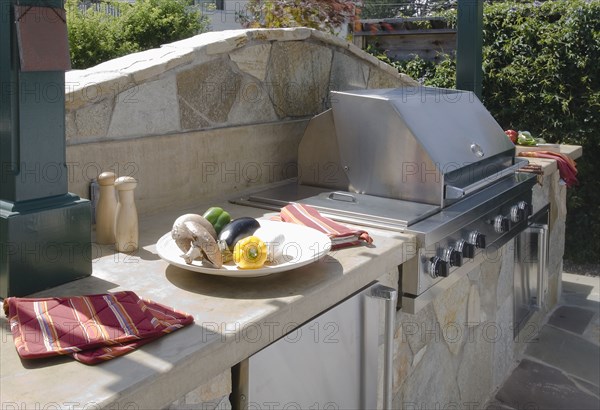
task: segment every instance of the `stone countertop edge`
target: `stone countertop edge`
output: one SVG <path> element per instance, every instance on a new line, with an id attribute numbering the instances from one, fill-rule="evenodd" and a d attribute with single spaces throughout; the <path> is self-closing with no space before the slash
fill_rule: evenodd
<path id="1" fill-rule="evenodd" d="M 572 159 L 575 160 L 579 158 L 583 155 L 583 151 L 582 146 L 576 145 L 572 145 L 562 144 L 560 148 L 560 152 L 567 155 L 568 156 Z"/>
<path id="2" fill-rule="evenodd" d="M 582 146 L 576 145 L 560 144 L 558 152 L 566 155 L 572 159 L 575 160 L 581 157 L 583 153 Z M 542 147 L 537 147 L 519 146 L 515 146 L 517 156 L 519 152 L 530 151 L 541 151 L 546 150 Z"/>
<path id="3" fill-rule="evenodd" d="M 526 157 L 530 164 L 535 165 L 540 165 L 542 168 L 543 175 L 546 176 L 550 175 L 558 171 L 558 168 L 556 160 L 543 158 L 532 158 Z"/>
<path id="4" fill-rule="evenodd" d="M 413 255 L 416 244 L 414 236 L 370 228 L 366 228 L 374 239 L 374 247 L 360 246 L 333 251 L 319 261 L 295 270 L 257 278 L 238 279 L 205 275 L 173 267 L 157 256 L 155 242 L 169 231 L 176 217 L 185 213 L 202 213 L 210 206 L 223 206 L 235 217 L 265 215 L 267 211 L 221 202 L 199 205 L 193 209 L 172 210 L 140 219 L 140 250 L 132 255 L 117 253 L 113 246 L 92 244 L 93 262 L 92 276 L 37 293 L 37 297 L 77 295 L 131 290 L 143 298 L 152 299 L 193 315 L 196 322 L 126 355 L 91 367 L 65 357 L 22 361 L 17 355 L 6 317 L 0 319 L 2 342 L 0 348 L 0 390 L 2 404 L 15 403 L 26 408 L 55 404 L 79 408 L 93 405 L 97 408 L 134 405 L 138 408 L 163 408 L 189 391 L 255 353 L 294 328 L 390 272 Z"/>
<path id="5" fill-rule="evenodd" d="M 548 175 L 552 174 L 558 170 L 557 164 L 555 160 L 543 158 L 523 157 L 527 159 L 530 163 L 542 166 L 542 170 L 544 175 Z M 566 155 L 571 159 L 575 160 L 581 157 L 583 153 L 582 147 L 578 145 L 573 145 L 561 144 L 559 152 Z M 531 151 L 531 147 L 520 146 L 516 146 L 516 153 L 518 156 L 518 152 Z M 542 149 L 537 149 L 538 151 Z"/>

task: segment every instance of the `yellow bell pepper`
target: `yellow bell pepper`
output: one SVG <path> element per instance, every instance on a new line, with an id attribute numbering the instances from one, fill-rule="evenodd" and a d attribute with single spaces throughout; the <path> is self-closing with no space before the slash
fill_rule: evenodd
<path id="1" fill-rule="evenodd" d="M 261 239 L 255 236 L 249 236 L 238 241 L 235 245 L 233 253 L 233 259 L 238 268 L 243 269 L 257 269 L 263 266 L 267 258 L 267 246 Z"/>

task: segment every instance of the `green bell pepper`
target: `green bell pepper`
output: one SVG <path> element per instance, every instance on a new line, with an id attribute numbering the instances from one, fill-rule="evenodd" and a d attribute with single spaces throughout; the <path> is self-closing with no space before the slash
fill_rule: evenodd
<path id="1" fill-rule="evenodd" d="M 231 221 L 231 217 L 229 213 L 219 207 L 210 207 L 202 216 L 209 221 L 213 226 L 218 235 L 225 225 L 227 225 Z"/>

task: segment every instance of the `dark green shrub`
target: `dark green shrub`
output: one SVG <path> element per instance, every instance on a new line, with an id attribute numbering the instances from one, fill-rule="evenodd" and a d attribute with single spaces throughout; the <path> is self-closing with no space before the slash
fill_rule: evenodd
<path id="1" fill-rule="evenodd" d="M 560 142 L 583 145 L 584 155 L 578 162 L 580 186 L 568 190 L 568 207 L 566 249 L 566 258 L 582 262 L 600 261 L 600 181 L 597 176 L 600 151 L 600 1 L 549 1 L 540 5 L 500 3 L 486 8 L 484 40 L 484 102 L 505 128 L 525 128 L 551 142 Z"/>
<path id="2" fill-rule="evenodd" d="M 126 54 L 128 52 L 122 49 L 127 47 L 122 42 L 118 19 L 108 13 L 105 4 L 98 5 L 98 10 L 91 8 L 87 10 L 82 10 L 78 8 L 78 1 L 70 0 L 67 4 L 67 18 L 71 63 L 73 68 L 86 68 L 107 60 Z"/>
<path id="3" fill-rule="evenodd" d="M 109 1 L 91 5 L 87 10 L 80 6 L 80 0 L 68 0 L 66 5 L 71 59 L 73 68 L 82 69 L 134 52 L 145 50 L 195 35 L 204 30 L 207 26 L 206 21 L 198 12 L 189 7 L 194 0 L 138 0 L 133 4 L 114 2 Z"/>
<path id="4" fill-rule="evenodd" d="M 455 88 L 455 80 L 456 64 L 455 59 L 448 55 L 441 55 L 438 63 L 426 60 L 417 55 L 412 60 L 397 61 L 393 61 L 388 58 L 386 54 L 380 51 L 372 50 L 366 50 L 376 55 L 381 60 L 397 68 L 400 72 L 404 73 L 417 80 L 424 85 L 446 88 Z"/>
<path id="5" fill-rule="evenodd" d="M 600 262 L 600 185 L 598 161 L 600 157 L 600 1 L 570 0 L 572 1 L 520 2 L 496 2 L 484 7 L 483 88 L 483 102 L 503 128 L 530 130 L 533 135 L 545 138 L 549 142 L 558 142 L 583 145 L 584 156 L 578 160 L 579 186 L 568 189 L 568 208 L 565 258 L 580 262 Z M 427 85 L 453 87 L 455 83 L 454 60 L 447 55 L 439 65 L 416 58 L 410 61 L 394 62 L 396 67 Z"/>
<path id="6" fill-rule="evenodd" d="M 122 24 L 125 38 L 138 46 L 140 50 L 144 50 L 157 47 L 164 44 L 190 37 L 200 32 L 203 27 L 200 13 L 196 11 L 188 11 L 187 7 L 193 4 L 193 0 L 139 0 L 124 14 Z"/>

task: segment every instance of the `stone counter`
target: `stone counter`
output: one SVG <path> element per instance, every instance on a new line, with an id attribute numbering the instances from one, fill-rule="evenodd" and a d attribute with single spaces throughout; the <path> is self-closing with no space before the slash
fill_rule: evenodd
<path id="1" fill-rule="evenodd" d="M 1 375 L 0 383 L 3 406 L 19 403 L 24 410 L 55 403 L 65 408 L 125 407 L 142 409 L 164 407 L 175 409 L 200 408 L 228 408 L 227 397 L 231 390 L 230 368 L 294 327 L 323 311 L 375 279 L 393 287 L 398 285 L 398 267 L 414 254 L 414 237 L 369 228 L 375 239 L 376 248 L 359 247 L 336 251 L 321 261 L 294 271 L 258 278 L 242 280 L 198 274 L 170 266 L 158 258 L 154 244 L 169 228 L 176 216 L 187 211 L 202 212 L 208 204 L 188 210 L 173 211 L 143 218 L 141 222 L 141 250 L 134 255 L 115 253 L 110 246 L 95 246 L 94 273 L 91 277 L 39 293 L 44 296 L 94 293 L 126 289 L 193 314 L 196 323 L 119 359 L 91 367 L 63 358 L 26 362 L 19 360 L 8 331 L 6 319 L 2 318 Z M 547 161 L 543 180 L 534 187 L 534 204 L 550 201 L 550 238 L 548 295 L 542 309 L 531 316 L 524 328 L 515 338 L 513 323 L 513 275 L 515 260 L 514 239 L 487 256 L 482 264 L 453 281 L 435 300 L 416 314 L 397 311 L 394 339 L 394 408 L 477 408 L 485 403 L 514 367 L 528 343 L 534 338 L 547 313 L 553 309 L 560 294 L 560 276 L 564 243 L 565 190 L 552 163 Z M 225 204 L 235 215 L 261 216 L 261 210 Z"/>
<path id="2" fill-rule="evenodd" d="M 140 220 L 140 250 L 132 255 L 116 253 L 111 246 L 94 246 L 93 276 L 39 293 L 35 296 L 62 296 L 98 293 L 128 289 L 139 295 L 193 314 L 195 323 L 123 357 L 94 366 L 87 366 L 68 358 L 58 358 L 21 361 L 16 353 L 6 318 L 0 319 L 2 342 L 0 348 L 0 387 L 2 408 L 36 409 L 41 408 L 109 408 L 152 409 L 163 408 L 178 400 L 174 406 L 188 407 L 190 398 L 195 395 L 195 408 L 209 408 L 230 391 L 229 369 L 285 333 L 335 304 L 376 279 L 391 287 L 398 283 L 397 267 L 408 258 L 406 250 L 414 251 L 414 237 L 370 228 L 375 247 L 360 246 L 331 252 L 322 260 L 295 270 L 257 278 L 238 279 L 205 275 L 173 267 L 159 258 L 154 245 L 158 238 L 169 231 L 175 218 L 189 211 L 202 213 L 209 205 L 203 205 L 192 209 L 167 212 Z M 261 216 L 262 210 L 225 204 L 234 216 Z M 209 395 L 199 400 L 202 390 Z M 181 398 L 190 391 L 195 391 L 186 398 Z"/>

